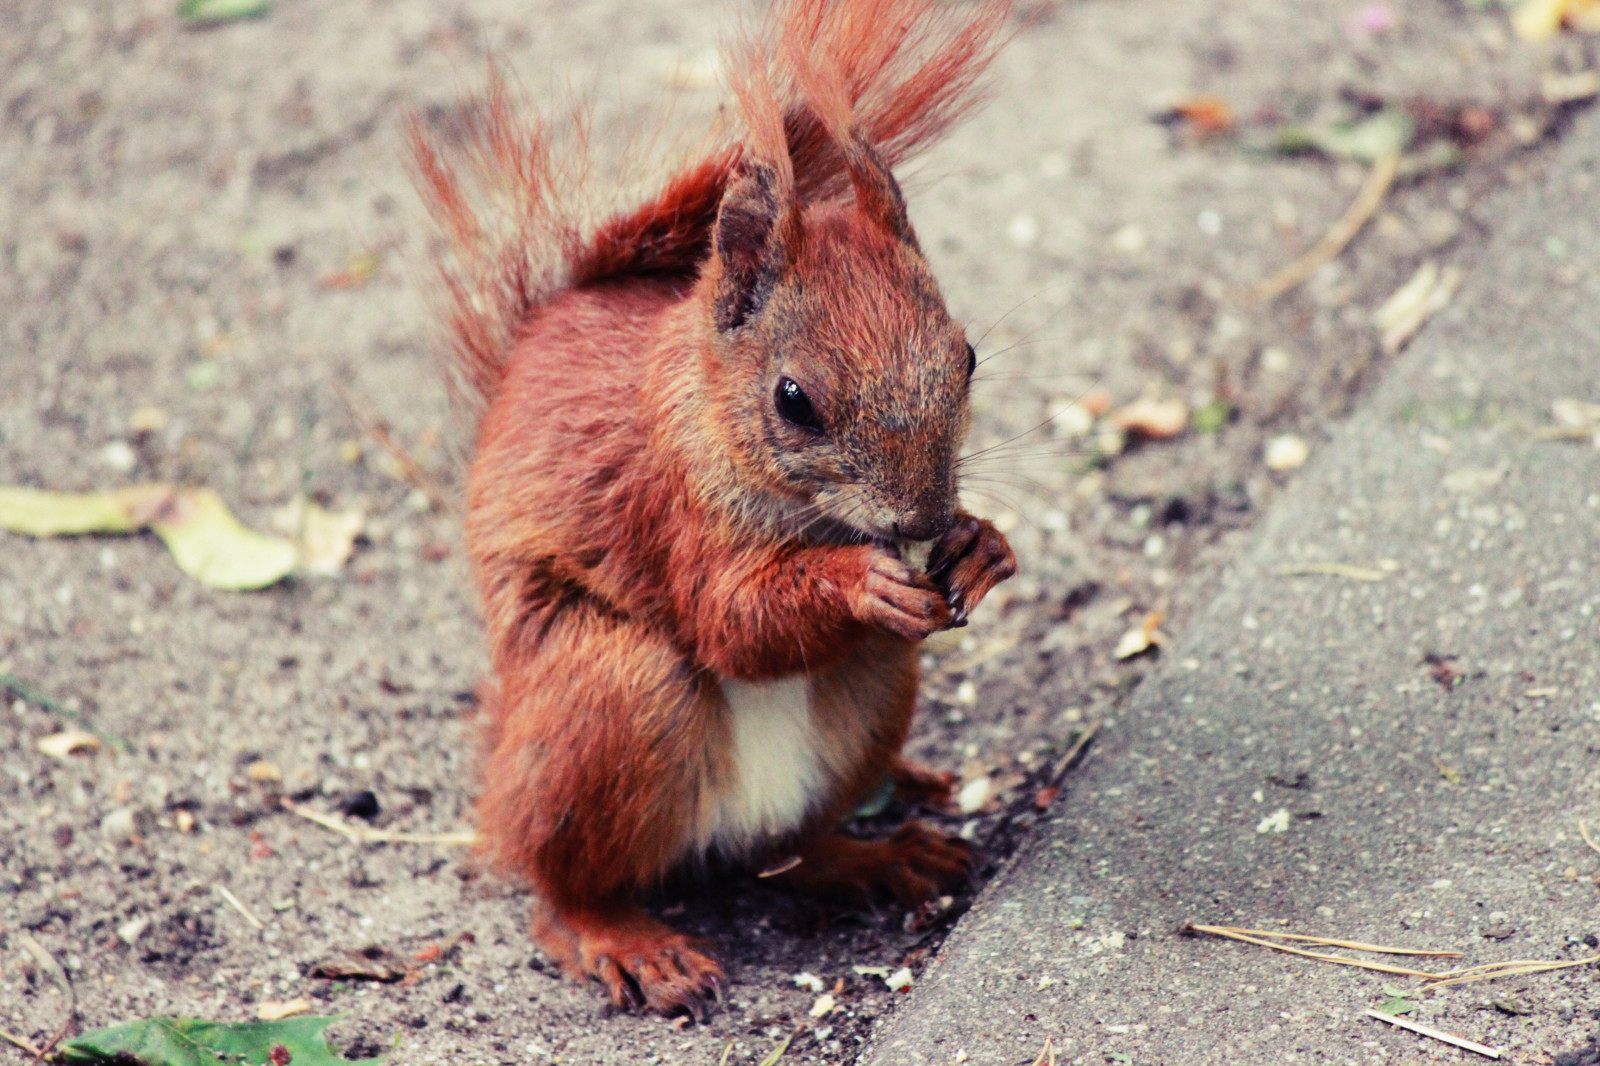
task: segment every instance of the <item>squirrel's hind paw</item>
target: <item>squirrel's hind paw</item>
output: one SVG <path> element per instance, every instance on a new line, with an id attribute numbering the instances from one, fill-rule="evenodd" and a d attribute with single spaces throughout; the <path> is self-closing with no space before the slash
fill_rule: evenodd
<path id="1" fill-rule="evenodd" d="M 631 1010 L 649 1010 L 666 1016 L 687 1014 L 703 1024 L 721 1001 L 724 973 L 719 963 L 693 946 L 690 939 L 634 909 L 605 914 L 571 911 L 544 914 L 536 921 L 535 934 L 545 949 L 558 957 L 569 974 L 596 978 L 617 1006 Z"/>

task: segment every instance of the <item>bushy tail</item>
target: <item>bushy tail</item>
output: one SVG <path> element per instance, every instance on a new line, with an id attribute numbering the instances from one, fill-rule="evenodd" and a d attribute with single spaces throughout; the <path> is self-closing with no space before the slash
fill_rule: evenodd
<path id="1" fill-rule="evenodd" d="M 709 253 L 710 237 L 723 192 L 746 153 L 785 154 L 792 163 L 795 194 L 801 205 L 842 198 L 851 188 L 846 148 L 838 140 L 840 105 L 848 105 L 851 129 L 891 165 L 905 161 L 936 140 L 980 101 L 979 80 L 1000 46 L 1012 0 L 777 0 L 764 22 L 725 49 L 725 64 L 743 122 L 741 131 L 719 133 L 641 205 L 592 223 L 597 198 L 584 187 L 591 178 L 582 110 L 557 135 L 545 119 L 520 107 L 502 76 L 492 70 L 488 89 L 438 125 L 415 118 L 409 131 L 417 184 L 447 248 L 440 265 L 458 381 L 467 402 L 480 406 L 495 390 L 519 331 L 537 309 L 563 290 L 606 279 L 633 276 L 694 277 Z M 830 101 L 816 101 L 817 70 L 826 70 Z"/>

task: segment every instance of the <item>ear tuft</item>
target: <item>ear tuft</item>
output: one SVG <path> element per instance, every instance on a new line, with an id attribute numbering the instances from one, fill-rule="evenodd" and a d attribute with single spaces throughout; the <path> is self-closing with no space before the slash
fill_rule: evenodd
<path id="1" fill-rule="evenodd" d="M 778 279 L 792 261 L 798 221 L 791 191 L 772 165 L 757 161 L 744 166 L 727 188 L 720 205 L 715 228 L 714 251 L 718 271 L 713 296 L 713 320 L 718 331 L 729 332 L 740 328 L 763 309 Z"/>
<path id="2" fill-rule="evenodd" d="M 852 130 L 845 151 L 847 164 L 858 202 L 863 212 L 913 249 L 920 249 L 910 221 L 902 191 L 888 164 L 858 130 Z"/>

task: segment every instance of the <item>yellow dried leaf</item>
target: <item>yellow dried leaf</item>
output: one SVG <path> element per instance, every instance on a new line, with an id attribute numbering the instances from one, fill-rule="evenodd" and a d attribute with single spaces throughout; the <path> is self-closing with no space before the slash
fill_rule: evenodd
<path id="1" fill-rule="evenodd" d="M 40 752 L 62 760 L 68 759 L 77 752 L 98 750 L 101 746 L 98 737 L 85 731 L 75 729 L 60 732 L 41 738 L 35 744 Z"/>
<path id="2" fill-rule="evenodd" d="M 46 537 L 95 533 L 127 533 L 139 531 L 171 498 L 175 490 L 170 485 L 148 484 L 112 491 L 84 494 L 53 492 L 17 486 L 0 486 L 0 528 L 36 537 Z"/>
<path id="3" fill-rule="evenodd" d="M 306 1012 L 311 1009 L 311 1004 L 306 998 L 302 997 L 287 1001 L 262 1001 L 257 1008 L 257 1018 L 263 1021 L 277 1021 L 290 1016 Z"/>
<path id="4" fill-rule="evenodd" d="M 255 760 L 246 769 L 246 774 L 251 780 L 260 781 L 282 781 L 282 773 L 279 767 L 274 763 L 264 760 Z"/>
<path id="5" fill-rule="evenodd" d="M 1528 40 L 1544 40 L 1554 37 L 1559 31 L 1567 0 L 1525 0 L 1511 14 L 1511 25 L 1518 36 Z"/>
<path id="6" fill-rule="evenodd" d="M 328 511 L 303 496 L 297 496 L 273 516 L 273 527 L 295 539 L 299 565 L 305 572 L 326 576 L 336 575 L 351 555 L 355 539 L 364 531 L 365 515 L 359 511 Z"/>
<path id="7" fill-rule="evenodd" d="M 288 540 L 254 532 L 240 524 L 217 494 L 208 488 L 181 490 L 149 526 L 166 543 L 180 569 L 208 586 L 226 589 L 253 589 L 269 586 L 293 571 L 297 560 L 296 547 Z"/>
<path id="8" fill-rule="evenodd" d="M 1511 24 L 1517 35 L 1527 40 L 1547 40 L 1557 35 L 1564 24 L 1582 32 L 1596 32 L 1600 27 L 1600 0 L 1523 0 L 1511 14 Z"/>
<path id="9" fill-rule="evenodd" d="M 1110 416 L 1112 423 L 1119 429 L 1151 438 L 1162 439 L 1174 437 L 1182 433 L 1188 423 L 1189 413 L 1187 405 L 1180 399 L 1163 400 L 1138 400 L 1119 409 Z"/>

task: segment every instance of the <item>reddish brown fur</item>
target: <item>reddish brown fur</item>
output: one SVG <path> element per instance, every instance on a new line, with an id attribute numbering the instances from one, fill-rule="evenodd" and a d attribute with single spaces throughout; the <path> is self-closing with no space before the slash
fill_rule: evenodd
<path id="1" fill-rule="evenodd" d="M 700 1011 L 721 980 L 716 962 L 637 910 L 635 895 L 711 849 L 754 861 L 789 846 L 805 859 L 788 880 L 821 895 L 858 898 L 880 888 L 911 904 L 965 875 L 968 849 L 915 824 L 879 843 L 834 836 L 836 824 L 892 770 L 908 788 L 949 784 L 897 761 L 914 710 L 919 639 L 954 621 L 1015 568 L 1008 546 L 993 526 L 956 511 L 955 456 L 967 429 L 967 348 L 918 249 L 890 166 L 927 144 L 974 103 L 976 81 L 996 48 L 1006 0 L 960 9 L 935 0 L 792 0 L 729 55 L 744 132 L 683 167 L 649 203 L 587 229 L 581 163 L 565 170 L 544 124 L 517 115 L 498 77 L 442 145 L 413 127 L 419 182 L 451 251 L 443 272 L 460 379 L 484 408 L 469 483 L 467 539 L 481 589 L 494 672 L 479 824 L 487 853 L 538 890 L 534 935 L 570 972 L 598 977 L 620 1004 Z M 816 778 L 791 820 L 759 840 L 725 828 L 741 772 L 730 683 L 804 677 Z M 800 383 L 818 424 L 799 424 L 774 406 L 783 382 Z M 901 562 L 892 540 L 938 540 L 925 574 Z"/>

